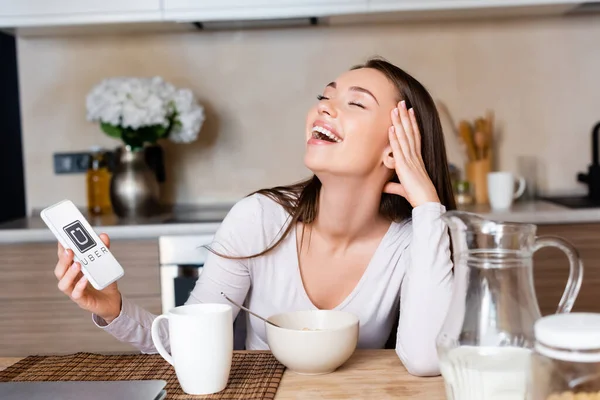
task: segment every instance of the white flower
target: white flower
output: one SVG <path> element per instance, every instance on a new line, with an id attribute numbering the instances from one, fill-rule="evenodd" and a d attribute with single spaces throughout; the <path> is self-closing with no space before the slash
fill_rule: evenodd
<path id="1" fill-rule="evenodd" d="M 204 121 L 205 117 L 203 108 L 196 103 L 192 92 L 188 89 L 179 89 L 172 98 L 177 117 L 178 124 L 174 126 L 169 136 L 170 140 L 176 143 L 188 143 L 196 140 L 201 127 Z"/>
<path id="2" fill-rule="evenodd" d="M 173 126 L 169 137 L 173 142 L 182 143 L 188 143 L 196 139 L 204 120 L 204 109 L 197 103 L 190 89 L 177 89 L 171 84 L 159 77 L 145 78 L 115 77 L 104 79 L 91 90 L 86 99 L 87 119 L 90 121 L 106 123 L 114 126 L 136 130 L 144 127 L 155 126 L 169 127 L 169 118 L 175 113 L 177 123 Z"/>

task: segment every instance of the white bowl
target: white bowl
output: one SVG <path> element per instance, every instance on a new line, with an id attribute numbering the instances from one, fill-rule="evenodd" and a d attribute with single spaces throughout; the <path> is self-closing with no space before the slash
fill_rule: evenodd
<path id="1" fill-rule="evenodd" d="M 359 320 L 355 315 L 346 312 L 329 310 L 311 310 L 285 313 L 274 315 L 268 318 L 272 322 L 280 326 L 279 328 L 265 322 L 268 344 L 275 358 L 293 372 L 306 375 L 317 375 L 331 373 L 343 364 L 350 358 L 357 346 L 359 329 Z"/>

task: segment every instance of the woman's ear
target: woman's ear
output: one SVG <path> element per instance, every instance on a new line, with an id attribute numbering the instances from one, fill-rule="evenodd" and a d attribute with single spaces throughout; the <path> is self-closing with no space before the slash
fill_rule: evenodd
<path id="1" fill-rule="evenodd" d="M 395 169 L 395 161 L 393 155 L 393 151 L 390 145 L 388 145 L 385 150 L 384 152 L 383 159 L 383 163 L 388 169 L 393 170 Z"/>

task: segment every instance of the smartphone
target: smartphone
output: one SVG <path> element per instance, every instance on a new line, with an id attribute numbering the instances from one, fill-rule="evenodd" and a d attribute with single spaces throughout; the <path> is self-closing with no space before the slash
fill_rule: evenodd
<path id="1" fill-rule="evenodd" d="M 124 274 L 123 268 L 104 244 L 85 218 L 73 203 L 69 200 L 63 200 L 41 211 L 41 217 L 45 223 L 65 249 L 71 249 L 74 254 L 74 259 L 81 264 L 81 271 L 95 289 L 101 290 L 121 278 Z"/>

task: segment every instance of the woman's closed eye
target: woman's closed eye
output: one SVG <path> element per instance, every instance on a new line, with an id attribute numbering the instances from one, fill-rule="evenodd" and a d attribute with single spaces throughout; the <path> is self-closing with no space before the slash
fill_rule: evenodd
<path id="1" fill-rule="evenodd" d="M 362 104 L 358 102 L 354 101 L 350 101 L 348 104 L 352 106 L 355 106 L 364 109 L 366 109 L 366 107 Z M 321 95 L 317 95 L 317 100 L 320 101 L 325 100 L 329 100 L 329 98 L 325 96 Z"/>
<path id="2" fill-rule="evenodd" d="M 348 104 L 350 105 L 360 107 L 358 108 L 366 109 L 366 107 L 360 103 L 356 102 L 349 102 Z"/>

